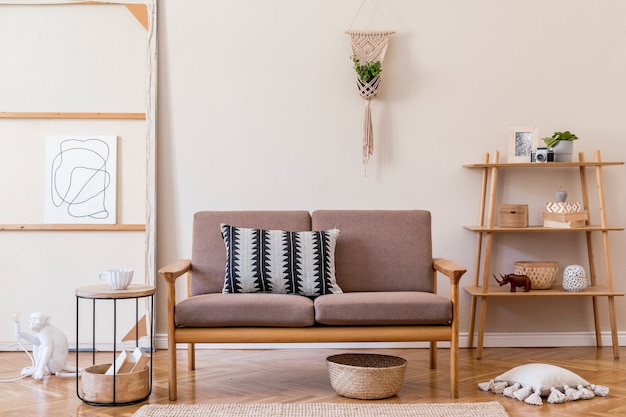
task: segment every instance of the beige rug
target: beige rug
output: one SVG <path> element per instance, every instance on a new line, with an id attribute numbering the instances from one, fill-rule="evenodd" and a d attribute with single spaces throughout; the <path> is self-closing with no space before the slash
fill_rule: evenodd
<path id="1" fill-rule="evenodd" d="M 410 404 L 320 403 L 279 403 L 257 404 L 221 404 L 165 405 L 151 404 L 142 406 L 132 417 L 201 417 L 294 417 L 509 417 L 504 408 L 497 402 L 480 402 L 476 403 L 452 403 Z"/>

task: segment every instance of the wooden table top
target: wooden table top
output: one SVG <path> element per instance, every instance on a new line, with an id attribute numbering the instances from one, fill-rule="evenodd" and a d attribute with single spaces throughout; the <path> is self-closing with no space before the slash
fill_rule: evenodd
<path id="1" fill-rule="evenodd" d="M 154 294 L 156 290 L 155 286 L 135 284 L 132 284 L 124 290 L 120 290 L 112 289 L 109 285 L 103 284 L 98 284 L 76 288 L 75 293 L 76 297 L 99 299 L 114 299 L 135 298 L 149 296 Z"/>

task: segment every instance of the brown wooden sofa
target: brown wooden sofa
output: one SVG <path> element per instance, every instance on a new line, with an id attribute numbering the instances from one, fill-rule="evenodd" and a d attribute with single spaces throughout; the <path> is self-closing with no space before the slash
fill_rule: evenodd
<path id="1" fill-rule="evenodd" d="M 176 343 L 188 343 L 188 368 L 195 369 L 194 343 L 304 343 L 333 342 L 403 342 L 430 341 L 430 368 L 436 368 L 436 341 L 450 341 L 450 383 L 451 397 L 458 398 L 458 282 L 467 269 L 451 261 L 432 257 L 430 212 L 419 210 L 319 210 L 312 213 L 305 211 L 208 211 L 195 213 L 191 260 L 179 260 L 161 268 L 159 272 L 167 284 L 168 343 L 169 357 L 169 399 L 177 398 Z M 227 252 L 221 229 L 222 224 L 245 228 L 291 231 L 322 231 L 339 229 L 334 256 L 334 270 L 337 284 L 343 292 L 314 296 L 267 293 L 224 293 Z M 450 290 L 448 298 L 437 295 L 437 272 L 449 277 Z M 184 275 L 188 276 L 187 297 L 176 294 L 175 280 Z"/>

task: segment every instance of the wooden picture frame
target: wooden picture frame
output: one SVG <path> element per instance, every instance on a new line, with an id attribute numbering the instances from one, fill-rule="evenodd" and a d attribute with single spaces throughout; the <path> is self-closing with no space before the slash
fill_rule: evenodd
<path id="1" fill-rule="evenodd" d="M 509 149 L 507 162 L 512 163 L 527 162 L 531 162 L 531 151 L 537 148 L 539 139 L 538 136 L 538 128 L 534 126 L 518 126 L 509 128 Z"/>

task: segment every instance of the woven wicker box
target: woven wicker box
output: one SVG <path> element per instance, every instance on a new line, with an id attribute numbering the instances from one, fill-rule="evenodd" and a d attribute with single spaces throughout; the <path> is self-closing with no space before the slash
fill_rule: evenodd
<path id="1" fill-rule="evenodd" d="M 379 399 L 391 397 L 397 394 L 402 385 L 406 369 L 407 363 L 405 359 L 394 356 L 374 354 L 341 354 L 328 357 L 327 362 L 331 384 L 334 390 L 339 394 L 346 397 L 358 399 Z"/>
<path id="2" fill-rule="evenodd" d="M 528 227 L 528 205 L 510 204 L 500 204 L 498 207 L 498 227 L 504 227 L 519 228 Z"/>
<path id="3" fill-rule="evenodd" d="M 559 263 L 554 261 L 519 261 L 515 263 L 514 268 L 515 274 L 519 274 L 528 276 L 531 282 L 531 289 L 538 290 L 545 289 L 549 289 L 553 287 L 557 278 L 559 267 Z"/>

